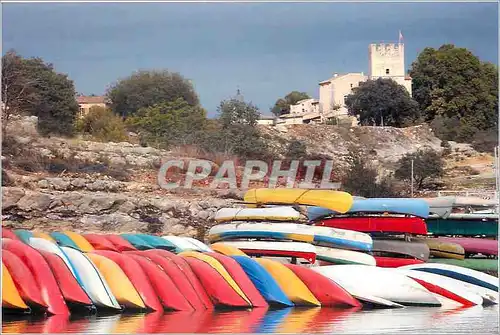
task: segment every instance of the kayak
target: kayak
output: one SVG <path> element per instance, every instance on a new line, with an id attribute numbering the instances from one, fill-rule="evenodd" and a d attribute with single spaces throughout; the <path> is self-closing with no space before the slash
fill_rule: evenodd
<path id="1" fill-rule="evenodd" d="M 442 241 L 438 239 L 434 238 L 420 239 L 424 242 L 429 246 L 430 254 L 431 256 L 439 258 L 446 258 L 463 260 L 465 257 L 465 250 L 461 245 L 454 243 Z"/>
<path id="2" fill-rule="evenodd" d="M 136 289 L 125 274 L 118 265 L 111 260 L 98 254 L 88 253 L 87 256 L 97 268 L 109 285 L 111 291 L 120 305 L 124 306 L 125 308 L 138 309 L 145 309 L 145 305 Z"/>
<path id="3" fill-rule="evenodd" d="M 169 276 L 159 267 L 149 259 L 135 254 L 129 254 L 128 256 L 136 261 L 144 271 L 149 279 L 153 288 L 157 294 L 165 310 L 186 311 L 190 311 L 194 310 L 193 308 Z"/>
<path id="4" fill-rule="evenodd" d="M 275 280 L 283 291 L 287 296 L 289 300 L 293 302 L 297 306 L 319 306 L 321 305 L 317 298 L 313 294 L 294 272 L 281 263 L 272 260 L 260 258 L 255 260 L 264 267 Z"/>
<path id="5" fill-rule="evenodd" d="M 352 295 L 356 297 L 371 296 L 377 297 L 403 305 L 408 306 L 442 306 L 434 295 L 421 285 L 404 275 L 396 272 L 391 269 L 360 265 L 335 265 L 310 268 L 320 273 L 332 280 L 344 288 Z"/>
<path id="6" fill-rule="evenodd" d="M 138 236 L 135 234 L 121 234 L 120 236 L 126 240 L 131 244 L 137 249 L 139 250 L 143 250 L 154 249 L 154 247 L 143 238 Z"/>
<path id="7" fill-rule="evenodd" d="M 49 266 L 42 255 L 34 249 L 27 245 L 19 241 L 3 239 L 2 242 L 2 248 L 18 256 L 31 272 L 36 281 L 37 285 L 40 291 L 44 304 L 48 307 L 47 309 L 48 313 L 53 314 L 69 315 L 69 310 L 65 302 L 56 280 Z"/>
<path id="8" fill-rule="evenodd" d="M 469 291 L 460 281 L 443 276 L 431 273 L 420 271 L 405 270 L 400 268 L 398 271 L 415 280 L 430 291 L 443 296 L 456 302 L 466 307 L 483 304 L 483 299 L 479 294 Z"/>
<path id="9" fill-rule="evenodd" d="M 172 260 L 157 254 L 152 250 L 150 251 L 146 251 L 128 252 L 131 253 L 135 253 L 149 259 L 157 265 L 168 275 L 175 285 L 190 304 L 195 310 L 204 310 L 210 308 L 210 300 L 206 306 L 185 274 Z"/>
<path id="10" fill-rule="evenodd" d="M 267 188 L 258 188 L 247 191 L 244 196 L 244 202 L 248 204 L 247 207 L 252 207 L 252 204 L 256 205 L 265 204 L 279 204 L 290 205 L 294 204 L 316 206 L 322 207 L 341 213 L 347 212 L 351 207 L 353 203 L 353 198 L 349 193 L 337 191 L 327 190 L 290 189 L 290 188 L 273 189 Z"/>
<path id="11" fill-rule="evenodd" d="M 343 264 L 355 264 L 370 265 L 375 266 L 376 262 L 374 257 L 368 254 L 360 252 L 348 250 L 331 248 L 326 247 L 316 246 L 316 258 L 322 262 L 320 263 Z"/>
<path id="12" fill-rule="evenodd" d="M 67 235 L 61 232 L 52 232 L 50 235 L 59 245 L 73 248 L 74 249 L 81 251 L 77 244 Z"/>
<path id="13" fill-rule="evenodd" d="M 157 249 L 163 249 L 172 251 L 176 250 L 176 246 L 171 242 L 161 237 L 152 235 L 144 234 L 135 234 L 133 235 L 137 236 L 150 245 L 154 248 Z"/>
<path id="14" fill-rule="evenodd" d="M 209 231 L 209 240 L 213 242 L 231 239 L 260 238 L 283 240 L 290 240 L 300 242 L 306 242 L 319 245 L 332 246 L 342 248 L 370 251 L 372 247 L 372 238 L 367 234 L 348 230 L 338 229 L 300 224 L 288 223 L 257 222 L 253 223 L 239 222 L 238 223 L 220 224 L 212 227 Z"/>
<path id="15" fill-rule="evenodd" d="M 48 234 L 43 232 L 33 232 L 33 237 L 45 239 L 46 240 L 56 244 L 58 242 Z"/>
<path id="16" fill-rule="evenodd" d="M 228 283 L 220 273 L 207 263 L 197 258 L 191 257 L 183 257 L 201 283 L 211 300 L 214 306 L 219 307 L 246 308 L 251 307 L 247 300 L 243 299 Z"/>
<path id="17" fill-rule="evenodd" d="M 499 241 L 495 239 L 478 238 L 460 237 L 452 237 L 454 238 L 446 237 L 439 237 L 438 240 L 440 241 L 453 243 L 461 245 L 467 255 L 475 254 L 492 255 L 498 256 Z"/>
<path id="18" fill-rule="evenodd" d="M 427 235 L 427 227 L 425 222 L 422 218 L 416 217 L 376 216 L 370 216 L 360 217 L 353 216 L 349 217 L 338 217 L 316 221 L 315 225 L 335 228 L 346 229 L 363 232 L 372 233 L 391 233 L 404 234 Z"/>
<path id="19" fill-rule="evenodd" d="M 370 198 L 368 199 L 355 199 L 352 204 L 352 205 L 346 213 L 353 214 L 363 213 L 364 214 L 369 214 L 373 213 L 382 214 L 386 213 L 397 214 L 410 215 L 422 218 L 427 218 L 429 214 L 429 205 L 425 201 L 418 199 L 406 198 Z M 311 222 L 320 218 L 336 215 L 339 212 L 325 208 L 312 206 L 307 208 L 307 217 Z"/>
<path id="20" fill-rule="evenodd" d="M 272 306 L 295 306 L 289 299 L 274 279 L 267 271 L 267 270 L 254 260 L 246 256 L 235 255 L 231 257 L 238 262 L 238 263 L 266 301 Z"/>
<path id="21" fill-rule="evenodd" d="M 303 261 L 313 264 L 316 260 L 316 247 L 308 243 L 286 241 L 288 242 L 276 241 L 241 241 L 225 241 L 224 244 L 238 249 L 245 254 L 251 256 L 260 256 L 283 257 L 287 258 L 298 259 L 302 262 Z"/>
<path id="22" fill-rule="evenodd" d="M 378 256 L 387 256 L 400 255 L 408 258 L 412 258 L 419 259 L 425 261 L 429 258 L 430 251 L 428 245 L 425 243 L 417 241 L 413 242 L 403 241 L 405 240 L 387 239 L 375 239 L 374 238 L 372 252 Z"/>
<path id="23" fill-rule="evenodd" d="M 83 237 L 91 244 L 94 249 L 99 250 L 108 250 L 118 252 L 120 251 L 105 237 L 101 235 L 97 234 L 84 234 Z"/>
<path id="24" fill-rule="evenodd" d="M 120 311 L 121 307 L 117 301 L 110 288 L 108 283 L 98 269 L 86 255 L 78 250 L 72 248 L 62 246 L 61 248 L 74 266 L 76 271 L 81 275 L 82 285 L 85 290 L 92 301 L 96 306 L 114 311 Z"/>
<path id="25" fill-rule="evenodd" d="M 207 245 L 199 240 L 196 239 L 191 237 L 187 237 L 182 236 L 180 237 L 199 247 L 201 251 L 208 252 L 212 252 L 213 250 Z"/>
<path id="26" fill-rule="evenodd" d="M 111 234 L 107 234 L 109 235 L 103 235 L 107 240 L 113 244 L 116 249 L 121 252 L 126 251 L 132 251 L 139 250 L 136 248 L 129 242 L 124 238 L 119 235 Z"/>
<path id="27" fill-rule="evenodd" d="M 15 240 L 20 240 L 18 236 L 11 230 L 7 228 L 3 227 L 1 228 L 2 232 L 2 238 L 7 238 Z"/>
<path id="28" fill-rule="evenodd" d="M 374 256 L 374 257 L 376 261 L 376 266 L 380 267 L 389 268 L 396 268 L 402 266 L 414 264 L 420 264 L 425 262 L 417 259 L 407 258 L 386 257 L 378 256 Z"/>
<path id="29" fill-rule="evenodd" d="M 56 254 L 43 250 L 39 250 L 40 253 L 44 258 L 51 269 L 63 296 L 70 310 L 79 309 L 85 309 L 87 310 L 93 307 L 93 303 L 83 288 L 78 282 L 71 271 L 61 257 Z"/>
<path id="30" fill-rule="evenodd" d="M 64 231 L 63 233 L 71 239 L 78 247 L 81 251 L 85 252 L 89 252 L 93 250 L 94 250 L 93 246 L 86 240 L 84 236 L 81 235 L 74 232 L 68 231 Z"/>
<path id="31" fill-rule="evenodd" d="M 33 235 L 30 231 L 22 229 L 18 229 L 14 230 L 14 232 L 17 237 L 19 237 L 17 238 L 25 243 L 27 243 L 29 239 L 29 238 L 33 237 Z"/>
<path id="32" fill-rule="evenodd" d="M 226 242 L 223 243 L 219 242 L 220 243 L 215 243 L 210 245 L 211 248 L 215 251 L 221 254 L 228 256 L 246 256 L 246 254 L 239 249 L 231 245 Z"/>
<path id="33" fill-rule="evenodd" d="M 285 264 L 286 267 L 293 271 L 296 276 L 304 283 L 321 304 L 321 306 L 330 307 L 340 307 L 344 306 L 355 307 L 361 307 L 361 304 L 344 289 L 339 285 L 320 274 L 308 268 L 290 264 Z"/>
<path id="34" fill-rule="evenodd" d="M 498 272 L 498 259 L 478 258 L 466 258 L 462 260 L 452 259 L 438 258 L 434 258 L 427 261 L 430 263 L 434 263 L 447 264 L 454 265 L 462 267 L 479 271 L 483 271 Z"/>
<path id="35" fill-rule="evenodd" d="M 296 221 L 301 218 L 301 214 L 292 207 L 284 206 L 278 206 L 280 207 L 260 208 L 222 208 L 217 211 L 214 220 L 219 223 L 231 221 Z"/>
<path id="36" fill-rule="evenodd" d="M 116 263 L 123 271 L 132 283 L 139 294 L 146 307 L 154 311 L 163 311 L 163 306 L 148 277 L 139 263 L 128 254 L 115 252 L 104 250 L 95 250 L 93 253 L 106 257 Z"/>
<path id="37" fill-rule="evenodd" d="M 187 240 L 181 237 L 177 236 L 164 236 L 160 237 L 171 243 L 175 246 L 176 250 L 180 252 L 185 251 L 191 250 L 198 251 L 202 251 L 202 249 L 198 247 L 198 246 Z"/>
<path id="38" fill-rule="evenodd" d="M 32 308 L 37 309 L 47 309 L 48 306 L 45 303 L 41 295 L 35 279 L 29 268 L 25 265 L 19 257 L 7 250 L 2 250 L 2 262 L 7 269 L 23 301 Z"/>
<path id="39" fill-rule="evenodd" d="M 236 283 L 241 289 L 250 302 L 253 307 L 267 307 L 269 306 L 250 279 L 248 277 L 245 272 L 238 263 L 238 262 L 230 257 L 213 252 L 206 254 L 218 261 L 227 271 L 229 275 L 233 278 Z"/>
<path id="40" fill-rule="evenodd" d="M 12 277 L 10 273 L 2 261 L 2 308 L 17 309 L 24 310 L 28 310 L 29 308 L 23 300 L 13 281 Z"/>
<path id="41" fill-rule="evenodd" d="M 220 262 L 215 259 L 215 258 L 203 253 L 192 251 L 186 251 L 179 254 L 181 256 L 187 258 L 191 257 L 196 258 L 208 264 L 218 272 L 235 292 L 239 295 L 251 306 L 253 305 L 250 300 L 232 277 Z"/>

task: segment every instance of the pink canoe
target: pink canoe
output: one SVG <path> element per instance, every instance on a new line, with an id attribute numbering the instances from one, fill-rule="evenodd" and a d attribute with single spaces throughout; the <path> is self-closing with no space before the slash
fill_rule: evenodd
<path id="1" fill-rule="evenodd" d="M 455 243 L 461 245 L 464 249 L 466 254 L 475 254 L 479 253 L 485 255 L 498 255 L 498 240 L 487 239 L 483 238 L 456 237 L 455 237 L 439 237 L 438 240 L 445 242 Z"/>

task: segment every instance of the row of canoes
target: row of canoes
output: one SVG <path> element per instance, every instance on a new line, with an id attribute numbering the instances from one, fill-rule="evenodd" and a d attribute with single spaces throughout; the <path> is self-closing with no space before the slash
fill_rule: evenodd
<path id="1" fill-rule="evenodd" d="M 266 258 L 253 259 L 238 249 L 224 244 L 215 244 L 210 247 L 203 244 L 206 251 L 182 251 L 176 254 L 161 248 L 138 250 L 135 245 L 123 238 L 121 243 L 131 249 L 118 252 L 110 250 L 106 243 L 93 243 L 80 234 L 62 233 L 75 243 L 79 249 L 66 246 L 48 237 L 29 237 L 25 243 L 20 239 L 2 238 L 3 264 L 2 302 L 4 309 L 23 311 L 31 310 L 65 315 L 73 310 L 97 308 L 110 311 L 133 310 L 187 310 L 208 309 L 220 307 L 239 308 L 278 306 L 359 306 L 363 303 L 388 307 L 398 307 L 415 305 L 438 306 L 453 304 L 467 306 L 492 303 L 497 303 L 498 284 L 491 276 L 458 267 L 422 265 L 399 269 L 387 269 L 371 266 L 340 265 L 309 268 L 291 264 L 282 264 Z M 97 235 L 116 246 L 120 236 Z M 82 253 L 82 243 L 85 239 L 92 250 Z M 139 239 L 147 240 L 144 235 L 134 235 Z M 432 273 L 424 275 L 419 272 Z"/>

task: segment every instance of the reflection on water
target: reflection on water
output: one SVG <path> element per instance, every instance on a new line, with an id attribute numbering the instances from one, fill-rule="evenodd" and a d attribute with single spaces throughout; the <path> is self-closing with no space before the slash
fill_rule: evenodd
<path id="1" fill-rule="evenodd" d="M 106 316 L 65 317 L 57 316 L 46 318 L 24 317 L 3 315 L 2 333 L 82 333 L 95 334 L 110 333 L 114 334 L 129 333 L 305 333 L 402 333 L 498 333 L 498 306 L 484 308 L 478 306 L 470 308 L 449 309 L 435 308 L 412 308 L 373 310 L 317 308 L 302 309 L 294 308 L 275 310 L 268 310 L 260 308 L 252 310 L 205 312 L 187 313 L 183 312 L 167 313 L 129 314 Z"/>

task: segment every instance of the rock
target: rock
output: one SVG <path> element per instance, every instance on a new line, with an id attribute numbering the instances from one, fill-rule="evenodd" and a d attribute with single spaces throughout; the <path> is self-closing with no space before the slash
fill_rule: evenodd
<path id="1" fill-rule="evenodd" d="M 50 183 L 45 179 L 41 179 L 43 180 L 38 181 L 37 186 L 38 184 L 38 187 L 45 189 L 50 187 Z"/>
<path id="2" fill-rule="evenodd" d="M 27 212 L 36 211 L 43 212 L 48 209 L 52 201 L 52 199 L 50 195 L 42 193 L 28 191 L 17 203 L 17 207 L 22 211 Z"/>
<path id="3" fill-rule="evenodd" d="M 202 210 L 203 211 L 199 211 L 196 216 L 201 219 L 205 220 L 209 218 L 210 214 L 208 211 Z"/>
<path id="4" fill-rule="evenodd" d="M 2 209 L 5 210 L 10 208 L 16 205 L 20 199 L 24 197 L 25 193 L 24 189 L 19 188 L 9 187 L 2 187 Z"/>
<path id="5" fill-rule="evenodd" d="M 110 158 L 110 165 L 117 166 L 123 166 L 127 165 L 127 160 L 120 156 L 114 156 Z"/>
<path id="6" fill-rule="evenodd" d="M 70 189 L 71 183 L 71 182 L 62 178 L 48 178 L 46 179 L 50 185 L 50 187 L 56 190 L 65 191 Z"/>
<path id="7" fill-rule="evenodd" d="M 83 178 L 76 178 L 71 181 L 71 185 L 75 187 L 76 188 L 84 188 L 87 182 L 87 180 Z"/>

